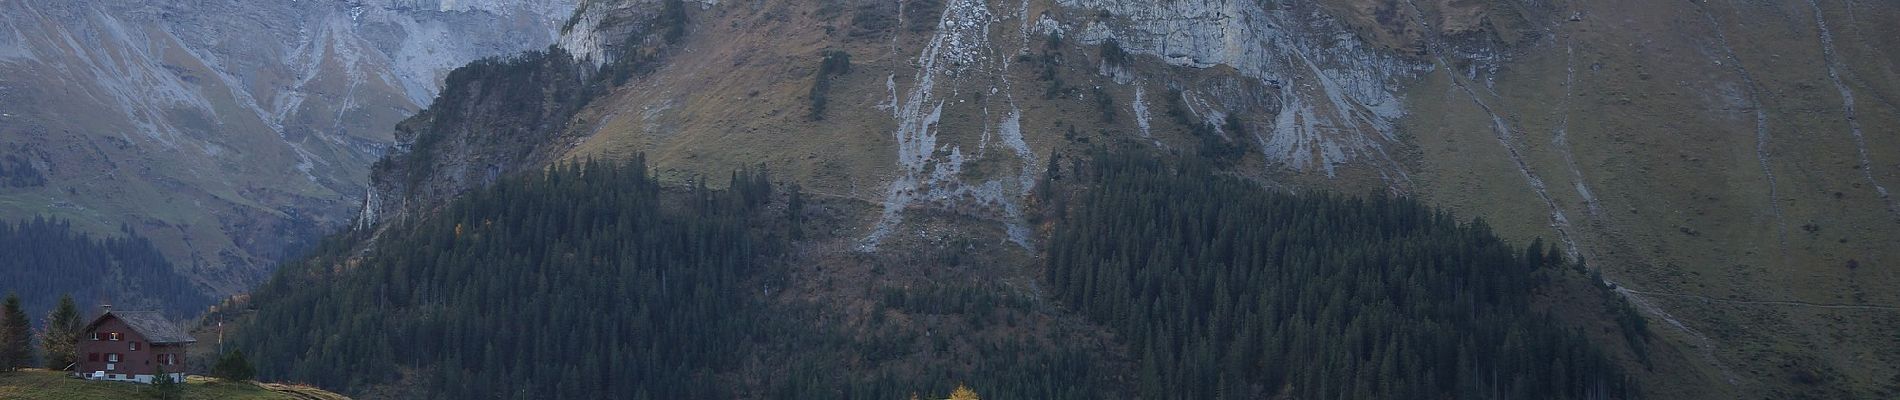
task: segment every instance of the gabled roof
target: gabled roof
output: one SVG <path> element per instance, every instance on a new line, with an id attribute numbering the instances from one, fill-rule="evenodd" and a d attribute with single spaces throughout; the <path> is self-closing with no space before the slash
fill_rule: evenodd
<path id="1" fill-rule="evenodd" d="M 129 327 L 143 336 L 153 344 L 196 343 L 195 339 L 180 329 L 157 311 L 108 311 L 86 326 L 84 331 L 91 331 L 95 329 L 109 317 L 116 318 L 122 321 Z"/>

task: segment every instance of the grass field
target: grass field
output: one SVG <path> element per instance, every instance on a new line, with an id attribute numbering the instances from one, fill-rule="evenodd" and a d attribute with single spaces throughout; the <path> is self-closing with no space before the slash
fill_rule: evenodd
<path id="1" fill-rule="evenodd" d="M 144 390 L 150 386 L 135 383 L 80 380 L 54 371 L 31 369 L 10 373 L 0 373 L 0 399 L 13 400 L 41 399 L 46 400 L 87 399 L 139 399 L 148 397 Z M 343 396 L 306 386 L 248 382 L 240 383 L 229 383 L 198 376 L 188 376 L 183 391 L 183 399 L 271 400 L 278 399 L 304 399 L 308 400 L 349 399 Z"/>

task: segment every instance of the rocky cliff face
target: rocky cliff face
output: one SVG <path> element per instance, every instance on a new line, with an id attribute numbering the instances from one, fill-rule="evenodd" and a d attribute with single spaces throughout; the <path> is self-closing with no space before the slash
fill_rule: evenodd
<path id="1" fill-rule="evenodd" d="M 369 164 L 380 157 L 392 140 L 390 127 L 430 102 L 450 69 L 479 58 L 542 48 L 554 42 L 560 25 L 573 13 L 574 1 L 242 1 L 112 2 L 19 0 L 0 2 L 0 152 L 29 166 L 44 182 L 0 189 L 0 215 L 9 218 L 49 214 L 74 220 L 93 231 L 109 233 L 123 223 L 152 238 L 208 291 L 228 295 L 263 277 L 272 262 L 346 222 L 364 192 Z"/>
<path id="2" fill-rule="evenodd" d="M 1156 56 L 1170 65 L 1192 68 L 1228 67 L 1247 78 L 1264 82 L 1271 89 L 1247 93 L 1268 106 L 1257 110 L 1258 135 L 1250 135 L 1268 161 L 1298 170 L 1334 175 L 1347 165 L 1370 166 L 1379 169 L 1381 177 L 1397 186 L 1408 180 L 1404 171 L 1387 148 L 1396 146 L 1398 122 L 1406 110 L 1400 92 L 1410 79 L 1433 70 L 1431 64 L 1370 44 L 1360 37 L 1342 33 L 1350 31 L 1345 23 L 1327 14 L 1319 3 L 1290 3 L 1267 8 L 1251 2 L 1207 0 L 1160 3 L 1105 0 L 1072 0 L 1061 2 L 1064 7 L 1102 12 L 1100 18 L 1088 18 L 1073 24 L 1076 38 L 1091 45 L 1113 40 L 1126 51 Z M 1223 121 L 1227 104 L 1246 102 L 1238 98 L 1202 98 L 1220 90 L 1209 87 L 1184 92 L 1192 103 L 1210 102 L 1219 109 L 1196 112 L 1209 121 Z M 1137 81 L 1143 78 L 1128 72 L 1117 81 Z"/>
<path id="3" fill-rule="evenodd" d="M 586 105 L 637 74 L 645 74 L 662 56 L 685 23 L 681 1 L 584 1 L 562 27 L 560 39 L 546 49 L 478 61 L 449 72 L 443 91 L 427 109 L 397 125 L 394 147 L 370 170 L 370 184 L 355 222 L 355 229 L 372 230 L 378 223 L 428 210 L 468 190 L 486 185 L 505 175 L 541 167 L 565 154 L 588 126 L 575 117 Z"/>

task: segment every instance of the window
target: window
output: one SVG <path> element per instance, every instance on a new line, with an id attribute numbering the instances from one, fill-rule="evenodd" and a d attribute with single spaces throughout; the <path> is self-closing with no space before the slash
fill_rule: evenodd
<path id="1" fill-rule="evenodd" d="M 100 336 L 98 332 L 94 331 L 95 332 L 91 332 L 91 340 L 96 341 L 100 340 Z"/>
<path id="2" fill-rule="evenodd" d="M 107 362 L 116 363 L 120 361 L 120 354 L 116 353 L 107 353 Z"/>
<path id="3" fill-rule="evenodd" d="M 161 354 L 161 364 L 168 365 L 176 365 L 176 358 L 174 354 Z"/>
<path id="4" fill-rule="evenodd" d="M 107 335 L 109 335 L 109 340 L 114 341 L 118 341 L 122 340 L 120 332 L 111 332 Z"/>
<path id="5" fill-rule="evenodd" d="M 133 342 L 129 342 L 129 350 L 132 351 L 138 351 L 140 348 L 140 343 L 136 341 L 131 341 Z"/>

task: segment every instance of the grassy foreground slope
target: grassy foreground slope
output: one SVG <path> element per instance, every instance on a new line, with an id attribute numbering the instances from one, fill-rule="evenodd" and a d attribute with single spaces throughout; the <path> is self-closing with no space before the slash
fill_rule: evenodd
<path id="1" fill-rule="evenodd" d="M 126 399 L 145 398 L 146 385 L 120 382 L 92 381 L 70 378 L 61 373 L 54 371 L 31 369 L 12 373 L 0 374 L 0 399 L 42 400 L 89 399 Z M 263 383 L 227 383 L 196 376 L 188 376 L 183 391 L 183 399 L 258 400 L 289 399 L 309 399 L 314 400 L 349 399 L 345 396 L 306 386 Z"/>

